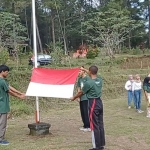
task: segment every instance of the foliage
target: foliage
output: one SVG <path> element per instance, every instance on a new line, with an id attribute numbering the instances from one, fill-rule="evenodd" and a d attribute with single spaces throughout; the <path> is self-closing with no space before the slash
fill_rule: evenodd
<path id="1" fill-rule="evenodd" d="M 122 47 L 121 52 L 123 54 L 128 54 L 130 52 L 129 48 L 125 47 Z"/>
<path id="2" fill-rule="evenodd" d="M 7 62 L 9 58 L 9 54 L 6 48 L 0 47 L 0 64 L 6 64 L 6 62 Z"/>
<path id="3" fill-rule="evenodd" d="M 55 45 L 55 50 L 54 47 L 53 43 L 51 43 L 48 45 L 47 45 L 49 52 L 50 50 L 50 55 L 52 56 L 53 62 L 52 60 L 52 65 L 56 66 L 54 67 L 62 66 L 66 67 L 67 66 L 71 67 L 71 60 L 69 56 L 68 55 L 64 55 L 63 44 L 62 42 L 56 42 Z"/>
<path id="4" fill-rule="evenodd" d="M 104 19 L 104 23 L 106 26 L 112 24 L 112 26 L 115 22 L 115 26 L 122 26 L 126 20 L 128 26 L 127 16 L 128 20 L 135 21 L 135 27 L 138 22 L 142 21 L 142 26 L 139 26 L 131 31 L 129 33 L 126 40 L 124 40 L 124 46 L 130 48 L 137 47 L 143 41 L 147 47 L 148 39 L 148 34 L 145 32 L 149 27 L 147 23 L 148 21 L 148 0 L 143 1 L 133 0 L 110 0 L 100 0 L 95 2 L 93 1 L 81 0 L 83 1 L 75 0 L 50 0 L 52 1 L 46 0 L 41 0 L 36 2 L 36 11 L 37 23 L 39 31 L 42 44 L 45 49 L 46 44 L 53 42 L 53 46 L 55 47 L 55 43 L 59 42 L 63 42 L 64 48 L 65 50 L 71 48 L 76 49 L 80 44 L 85 42 L 89 42 L 93 43 L 92 36 L 97 36 L 94 32 L 92 33 L 85 34 L 86 28 L 83 23 L 85 22 L 96 19 L 97 14 L 95 17 L 96 12 L 102 12 L 103 16 L 101 19 Z M 30 46 L 32 46 L 32 18 L 31 20 L 32 14 L 32 7 L 31 2 L 33 1 L 27 0 L 26 1 L 20 0 L 1 0 L 0 2 L 1 8 L 1 12 L 7 12 L 13 14 L 17 14 L 21 20 L 21 25 L 26 26 L 27 30 L 28 38 L 30 38 Z M 118 41 L 114 44 L 119 50 L 120 44 L 118 48 Z M 112 36 L 116 36 L 116 31 Z M 97 43 L 102 46 L 100 42 Z M 5 20 L 3 17 L 1 20 Z M 119 20 L 124 22 L 119 22 Z M 95 26 L 92 25 L 91 28 Z M 129 27 L 132 29 L 132 26 Z"/>
<path id="5" fill-rule="evenodd" d="M 54 51 L 55 51 L 55 49 L 58 49 L 58 48 L 62 49 L 63 45 L 63 43 L 61 42 L 56 42 L 55 44 L 55 48 L 54 50 L 54 47 L 53 42 L 51 42 L 48 44 L 45 45 L 47 46 L 50 53 Z"/>
<path id="6" fill-rule="evenodd" d="M 97 56 L 96 55 L 95 51 L 91 50 L 89 50 L 86 56 L 88 60 L 89 59 L 93 59 Z"/>
<path id="7" fill-rule="evenodd" d="M 88 50 L 87 55 L 86 54 L 87 59 L 93 59 L 98 56 L 99 53 L 98 48 L 95 48 L 94 50 L 93 46 L 90 46 Z"/>
<path id="8" fill-rule="evenodd" d="M 64 55 L 63 49 L 61 47 L 57 46 L 56 48 L 55 46 L 55 50 L 51 52 L 51 55 L 53 60 L 53 64 L 57 66 L 57 65 L 61 65 L 62 56 Z"/>
<path id="9" fill-rule="evenodd" d="M 132 74 L 140 73 L 144 76 L 148 73 L 148 69 L 142 70 L 137 69 L 133 70 L 118 69 L 124 60 L 123 59 L 119 59 L 117 54 L 116 59 L 109 60 L 105 54 L 114 55 L 114 51 L 124 49 L 121 51 L 125 54 L 139 54 L 138 48 L 140 42 L 144 42 L 146 48 L 148 41 L 148 35 L 146 31 L 150 30 L 147 22 L 149 18 L 148 9 L 148 0 L 143 1 L 135 0 L 101 0 L 97 1 L 91 0 L 50 0 L 41 0 L 36 2 L 36 18 L 42 44 L 45 49 L 47 43 L 49 46 L 54 61 L 53 63 L 55 67 L 62 66 L 62 60 L 65 58 L 63 49 L 66 42 L 67 49 L 77 49 L 81 43 L 91 44 L 96 43 L 101 49 L 102 56 L 94 57 L 97 55 L 91 50 L 89 50 L 89 54 L 96 59 L 91 60 L 89 59 L 78 59 L 71 62 L 72 66 L 76 67 L 84 64 L 87 67 L 93 63 L 101 67 L 101 71 L 104 81 L 104 98 L 115 98 L 119 95 L 123 94 L 123 86 L 128 74 Z M 31 0 L 1 0 L 0 3 L 0 41 L 3 46 L 7 44 L 14 45 L 18 43 L 26 41 L 27 37 L 31 40 L 29 43 L 31 47 L 33 43 L 32 38 L 33 38 L 32 29 L 32 9 Z M 7 61 L 8 55 L 7 50 L 3 49 L 0 53 L 0 59 L 1 63 L 9 63 L 10 68 L 13 68 L 15 71 L 11 72 L 9 78 L 11 84 L 23 91 L 26 91 L 31 75 L 31 68 L 28 68 L 28 58 L 22 60 L 21 64 L 18 62 L 18 70 L 22 71 L 16 71 L 16 65 L 16 61 Z M 25 113 L 28 114 L 32 109 L 28 106 L 33 106 L 31 97 L 28 103 L 24 102 L 18 103 L 19 100 L 13 99 L 12 108 L 15 114 Z M 21 51 L 19 49 L 18 57 L 23 57 Z M 149 68 L 149 61 L 147 60 L 146 67 Z M 134 67 L 137 66 L 138 62 L 136 62 Z M 113 85 L 114 80 L 117 85 Z M 134 68 L 129 66 L 126 68 Z M 53 51 L 55 46 L 56 51 Z M 98 31 L 94 31 L 95 28 Z M 27 57 L 25 53 L 24 57 Z"/>
<path id="10" fill-rule="evenodd" d="M 141 50 L 138 48 L 133 49 L 131 50 L 134 56 L 135 55 L 141 54 Z"/>
<path id="11" fill-rule="evenodd" d="M 126 54 L 138 55 L 141 54 L 142 51 L 141 51 L 139 47 L 135 47 L 137 48 L 127 49 L 129 48 L 123 48 L 121 51 L 121 53 Z"/>
<path id="12" fill-rule="evenodd" d="M 6 46 L 4 45 L 11 47 L 13 47 L 10 45 L 14 45 L 15 48 L 15 43 L 21 43 L 26 41 L 28 39 L 25 37 L 26 29 L 21 23 L 18 15 L 10 13 L 5 12 L 1 12 L 0 15 L 0 43 L 1 46 Z"/>
<path id="13" fill-rule="evenodd" d="M 120 4 L 121 3 L 117 3 L 114 1 L 112 1 L 108 3 L 107 7 L 105 7 L 89 15 L 90 20 L 89 18 L 84 24 L 86 31 L 85 29 L 85 33 L 86 35 L 89 40 L 90 41 L 95 43 L 106 48 L 107 52 L 107 54 L 111 57 L 109 58 L 113 58 L 114 54 L 114 50 L 118 49 L 121 43 L 125 41 L 129 32 L 134 29 L 135 29 L 142 24 L 140 22 L 136 22 L 133 20 L 129 18 L 129 14 L 128 10 L 124 9 Z"/>
<path id="14" fill-rule="evenodd" d="M 15 99 L 14 97 L 10 97 L 10 101 L 11 99 L 10 103 L 11 107 L 11 111 L 10 111 L 13 116 L 20 116 L 24 114 L 26 115 L 30 115 L 33 111 L 33 110 L 32 106 L 27 104 L 27 103 L 22 101 L 22 100 Z"/>

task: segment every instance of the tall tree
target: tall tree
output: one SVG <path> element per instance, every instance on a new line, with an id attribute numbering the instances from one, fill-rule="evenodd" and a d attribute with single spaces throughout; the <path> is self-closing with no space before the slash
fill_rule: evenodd
<path id="1" fill-rule="evenodd" d="M 108 5 L 98 11 L 94 13 L 89 15 L 90 20 L 89 18 L 85 23 L 85 32 L 90 41 L 102 46 L 106 49 L 108 54 L 110 57 L 111 59 L 114 55 L 114 50 L 118 49 L 121 43 L 125 41 L 127 37 L 127 34 L 132 30 L 141 25 L 141 24 L 136 22 L 135 20 L 131 19 L 129 15 L 129 11 L 127 9 L 123 8 L 122 1 L 121 1 L 117 3 L 114 1 L 112 1 L 108 3 Z"/>
<path id="2" fill-rule="evenodd" d="M 18 16 L 18 15 L 13 14 L 5 12 L 1 12 L 0 15 L 0 45 L 3 46 L 8 45 L 12 46 L 16 44 L 14 43 L 21 43 L 27 40 L 26 35 L 26 28 L 22 25 Z"/>
<path id="3" fill-rule="evenodd" d="M 148 45 L 150 49 L 150 1 L 149 0 L 145 0 L 145 5 L 147 10 L 146 13 L 146 17 L 148 24 L 148 37 L 149 41 L 148 39 Z"/>

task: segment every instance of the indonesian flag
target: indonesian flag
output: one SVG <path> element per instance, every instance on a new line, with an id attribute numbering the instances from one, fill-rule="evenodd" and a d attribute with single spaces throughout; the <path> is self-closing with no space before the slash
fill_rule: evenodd
<path id="1" fill-rule="evenodd" d="M 72 69 L 63 69 L 59 70 L 43 68 L 34 68 L 32 74 L 31 80 L 28 87 L 26 94 L 26 96 L 30 96 L 45 97 L 65 98 L 69 98 L 73 96 L 74 86 L 76 79 L 78 75 L 79 70 L 78 68 Z"/>

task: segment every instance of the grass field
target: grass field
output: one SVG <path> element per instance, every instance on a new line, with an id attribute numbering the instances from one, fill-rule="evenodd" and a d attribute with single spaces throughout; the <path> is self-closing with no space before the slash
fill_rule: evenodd
<path id="1" fill-rule="evenodd" d="M 130 109 L 127 108 L 127 103 L 126 92 L 124 88 L 125 83 L 129 74 L 141 74 L 142 81 L 149 72 L 149 64 L 147 60 L 146 61 L 147 65 L 142 68 L 141 67 L 141 61 L 137 62 L 137 60 L 127 64 L 125 68 L 119 63 L 126 57 L 125 55 L 120 57 L 116 56 L 117 59 L 111 63 L 107 58 L 100 57 L 93 60 L 87 60 L 81 59 L 71 60 L 71 67 L 78 67 L 82 65 L 88 67 L 92 64 L 98 65 L 99 69 L 99 73 L 102 77 L 104 82 L 103 87 L 103 97 L 102 97 L 104 105 L 104 120 L 106 136 L 106 150 L 150 150 L 150 137 L 149 139 L 150 132 L 149 127 L 150 119 L 146 118 L 146 104 L 144 96 L 142 102 L 142 110 L 144 110 L 144 113 L 140 114 L 137 113 L 134 108 Z M 6 135 L 6 139 L 10 142 L 10 146 L 0 146 L 0 150 L 87 150 L 92 147 L 91 140 L 91 132 L 83 132 L 78 129 L 82 126 L 78 102 L 71 102 L 67 100 L 54 99 L 50 98 L 44 99 L 40 98 L 40 114 L 41 122 L 51 123 L 50 134 L 45 136 L 30 136 L 29 133 L 28 124 L 35 123 L 35 120 L 33 111 L 35 107 L 35 102 L 34 98 L 29 97 L 24 103 L 17 101 L 19 100 L 12 99 L 12 107 L 13 115 L 14 119 L 8 119 L 8 125 Z M 14 68 L 9 77 L 10 84 L 22 91 L 26 91 L 29 82 L 29 78 L 31 73 L 31 67 L 26 66 L 28 60 L 24 61 L 23 59 L 22 63 L 16 71 Z M 15 67 L 15 62 L 9 61 L 9 66 Z M 145 63 L 143 58 L 142 64 L 146 64 Z M 68 63 L 65 67 L 70 66 Z M 23 113 L 28 115 L 20 115 Z M 50 65 L 45 67 L 51 67 Z M 137 63 L 139 63 L 137 68 Z"/>
<path id="2" fill-rule="evenodd" d="M 53 104 L 48 111 L 41 110 L 41 122 L 51 123 L 50 134 L 46 136 L 30 136 L 29 133 L 28 124 L 34 123 L 34 114 L 20 118 L 16 118 L 8 120 L 8 126 L 6 134 L 6 139 L 10 142 L 10 146 L 0 146 L 0 150 L 61 150 L 87 150 L 92 147 L 91 140 L 91 132 L 86 132 L 80 131 L 79 128 L 82 124 L 80 116 L 78 102 L 61 101 L 57 101 L 57 108 Z M 140 114 L 137 113 L 134 108 L 129 110 L 126 105 L 126 97 L 123 97 L 119 99 L 111 99 L 107 100 L 103 99 L 104 105 L 104 118 L 106 137 L 106 150 L 149 150 L 150 144 L 150 137 L 149 139 L 150 132 L 149 127 L 150 119 L 146 118 L 146 105 L 144 97 L 142 103 L 142 108 L 144 111 L 144 113 Z"/>

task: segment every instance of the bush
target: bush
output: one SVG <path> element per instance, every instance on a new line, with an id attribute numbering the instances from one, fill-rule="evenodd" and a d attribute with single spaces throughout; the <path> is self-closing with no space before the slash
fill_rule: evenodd
<path id="1" fill-rule="evenodd" d="M 98 48 L 96 48 L 90 47 L 89 49 L 86 57 L 88 58 L 86 59 L 93 59 L 98 56 L 99 53 Z"/>
<path id="2" fill-rule="evenodd" d="M 132 54 L 135 55 L 141 54 L 141 50 L 138 48 L 134 48 L 136 49 L 132 49 Z"/>
<path id="3" fill-rule="evenodd" d="M 6 64 L 6 62 L 7 62 L 9 58 L 9 54 L 6 48 L 0 47 L 0 64 Z"/>
<path id="4" fill-rule="evenodd" d="M 94 59 L 96 56 L 95 52 L 93 50 L 89 50 L 86 57 L 88 58 L 86 59 Z"/>
<path id="5" fill-rule="evenodd" d="M 128 54 L 130 52 L 129 48 L 124 47 L 121 51 L 123 54 Z"/>

